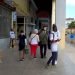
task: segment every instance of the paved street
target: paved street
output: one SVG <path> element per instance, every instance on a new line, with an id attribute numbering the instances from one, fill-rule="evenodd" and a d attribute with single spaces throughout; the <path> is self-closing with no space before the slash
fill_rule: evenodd
<path id="1" fill-rule="evenodd" d="M 41 59 L 39 53 L 39 48 L 37 52 L 38 53 L 37 56 L 37 58 L 35 59 L 30 58 L 30 56 L 28 53 L 25 57 L 25 60 L 21 62 L 18 61 L 18 50 L 17 48 L 11 49 L 7 49 L 3 51 L 3 59 L 1 64 L 0 62 L 0 75 L 75 75 L 75 50 L 74 46 L 73 46 L 69 44 L 67 44 L 65 49 L 64 50 L 60 50 L 59 48 L 59 53 L 58 64 L 56 66 L 52 67 L 51 65 L 47 68 L 45 68 L 46 63 L 49 57 L 51 52 L 50 51 L 49 49 L 47 52 L 47 58 Z"/>

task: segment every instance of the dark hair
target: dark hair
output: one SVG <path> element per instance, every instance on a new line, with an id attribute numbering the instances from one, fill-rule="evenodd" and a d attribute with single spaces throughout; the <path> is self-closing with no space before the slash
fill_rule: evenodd
<path id="1" fill-rule="evenodd" d="M 57 27 L 54 23 L 53 25 L 53 31 L 56 32 L 57 32 Z"/>
<path id="2" fill-rule="evenodd" d="M 41 30 L 44 31 L 43 27 Z"/>
<path id="3" fill-rule="evenodd" d="M 21 30 L 20 33 L 23 33 L 23 30 Z"/>
<path id="4" fill-rule="evenodd" d="M 12 27 L 11 30 L 12 31 L 13 31 Z"/>

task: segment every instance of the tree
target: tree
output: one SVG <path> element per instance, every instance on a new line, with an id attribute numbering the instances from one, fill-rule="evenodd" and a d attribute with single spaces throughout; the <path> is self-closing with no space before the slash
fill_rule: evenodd
<path id="1" fill-rule="evenodd" d="M 75 21 L 72 21 L 68 26 L 68 28 L 75 28 Z"/>

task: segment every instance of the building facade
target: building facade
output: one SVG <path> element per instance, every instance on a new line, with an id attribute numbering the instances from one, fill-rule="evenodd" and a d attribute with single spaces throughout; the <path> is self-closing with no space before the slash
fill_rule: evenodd
<path id="1" fill-rule="evenodd" d="M 4 48 L 8 47 L 9 43 L 9 33 L 11 28 L 13 28 L 16 34 L 16 39 L 20 30 L 24 30 L 24 33 L 27 33 L 27 36 L 29 31 L 26 31 L 31 29 L 27 29 L 33 26 L 31 26 L 34 22 L 35 24 L 35 15 L 36 7 L 33 6 L 35 6 L 33 2 L 31 1 L 31 5 L 29 1 L 31 0 L 1 0 L 0 0 L 0 49 L 4 49 L 2 48 L 6 47 Z M 33 19 L 32 24 L 31 21 L 32 17 Z"/>
<path id="2" fill-rule="evenodd" d="M 0 49 L 6 48 L 8 46 L 9 40 L 9 34 L 11 23 L 11 19 L 12 13 L 11 15 L 13 8 L 11 6 L 4 2 L 4 0 L 0 0 Z"/>
<path id="3" fill-rule="evenodd" d="M 41 15 L 43 15 L 42 17 L 46 16 L 45 15 L 49 15 L 46 17 L 49 18 L 49 24 L 48 27 L 50 31 L 52 29 L 52 25 L 55 24 L 56 24 L 58 28 L 61 33 L 61 36 L 60 47 L 63 48 L 65 47 L 65 25 L 66 11 L 66 0 L 34 0 L 39 9 L 38 11 L 39 13 L 43 12 Z M 44 15 L 42 14 L 45 12 L 48 12 L 48 14 L 44 14 Z"/>
<path id="4" fill-rule="evenodd" d="M 5 45 L 5 42 L 7 44 L 9 38 L 9 30 L 10 30 L 10 28 L 13 28 L 16 33 L 17 36 L 16 37 L 17 37 L 20 30 L 24 30 L 24 33 L 26 33 L 26 35 L 28 36 L 29 33 L 31 29 L 32 30 L 33 28 L 35 28 L 35 23 L 37 18 L 39 18 L 37 17 L 36 12 L 39 9 L 39 13 L 42 12 L 43 10 L 41 10 L 41 8 L 39 8 L 39 5 L 37 6 L 37 4 L 40 4 L 40 3 L 38 3 L 36 4 L 35 1 L 37 1 L 37 0 L 3 0 L 3 2 L 4 2 L 9 5 L 6 6 L 5 5 L 2 5 L 0 4 L 0 11 L 2 11 L 2 12 L 0 12 L 0 19 L 2 20 L 0 21 L 0 30 L 1 32 L 0 32 L 0 49 L 2 47 L 2 45 Z M 65 14 L 66 11 L 65 11 L 66 10 L 66 1 L 65 0 L 48 0 L 49 2 L 47 2 L 47 4 L 43 4 L 42 8 L 45 8 L 45 11 L 46 11 L 46 9 L 47 9 L 49 14 L 47 14 L 48 16 L 46 17 L 46 19 L 48 19 L 48 23 L 50 24 L 48 26 L 51 31 L 52 24 L 54 24 L 55 23 L 57 26 L 60 32 L 61 32 L 61 42 L 60 42 L 60 47 L 63 48 L 65 47 L 65 17 L 67 16 Z M 42 4 L 43 2 L 45 3 L 43 0 L 39 0 Z M 11 9 L 13 9 L 11 7 L 13 7 L 14 9 L 12 12 Z M 41 19 L 43 20 L 44 19 L 45 20 L 45 18 L 42 19 L 42 18 L 40 18 Z M 1 2 L 2 0 L 0 0 Z M 9 8 L 8 6 L 10 6 Z M 47 6 L 47 8 L 45 8 Z M 4 13 L 5 11 L 6 13 Z M 2 19 L 3 19 L 3 22 Z M 49 3 L 49 2 L 51 2 Z M 4 21 L 6 21 L 4 22 Z M 5 26 L 7 26 L 5 27 Z M 48 9 L 49 9 L 49 10 Z M 4 14 L 3 13 L 4 13 Z M 4 16 L 3 16 L 4 15 Z M 2 16 L 3 16 L 3 17 Z M 4 17 L 5 17 L 5 18 Z M 3 18 L 4 18 L 4 19 Z M 5 23 L 5 24 L 4 24 Z M 3 28 L 3 29 L 2 29 Z M 7 45 L 6 46 L 7 46 Z"/>

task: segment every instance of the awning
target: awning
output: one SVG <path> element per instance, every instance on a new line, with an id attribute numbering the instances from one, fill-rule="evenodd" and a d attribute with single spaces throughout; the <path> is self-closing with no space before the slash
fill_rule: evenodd
<path id="1" fill-rule="evenodd" d="M 0 1 L 0 5 L 1 5 L 13 11 L 17 10 L 16 9 L 16 7 L 13 7 L 6 3 L 2 1 L 1 3 Z"/>

